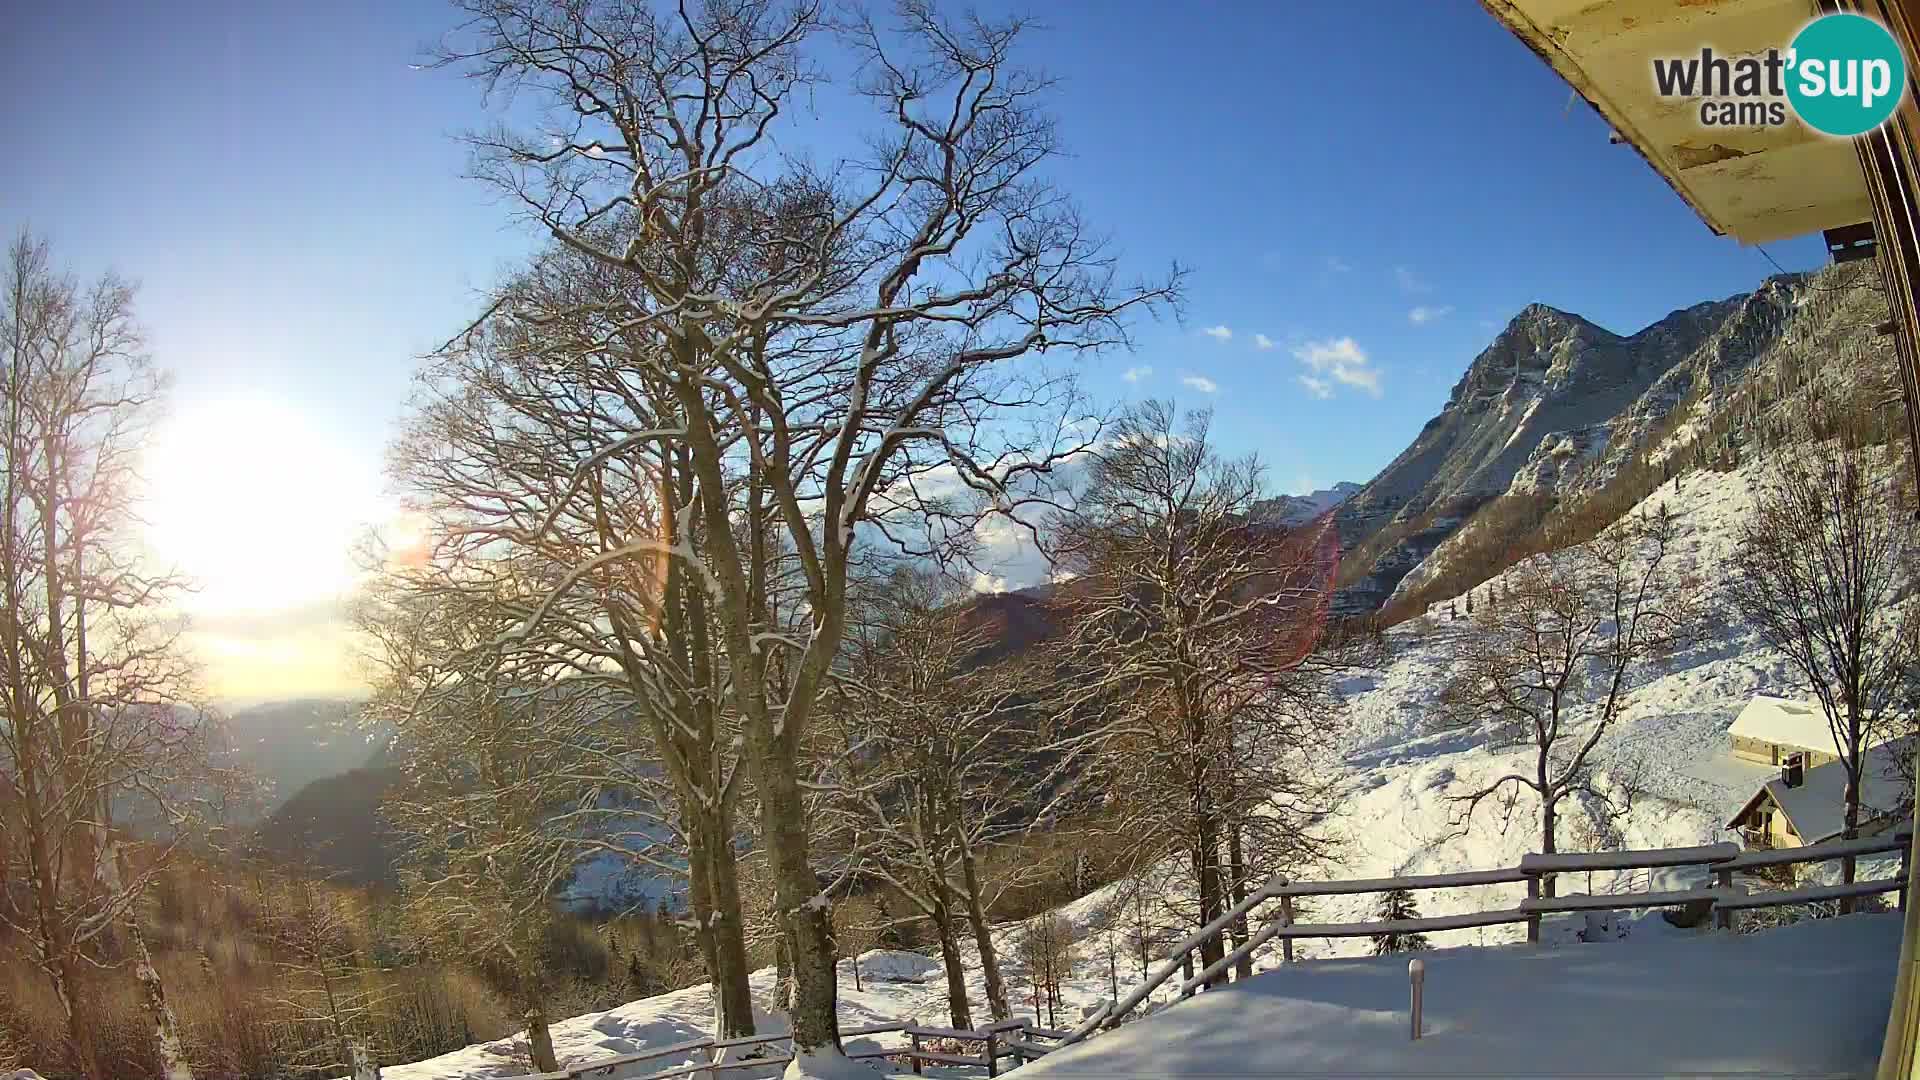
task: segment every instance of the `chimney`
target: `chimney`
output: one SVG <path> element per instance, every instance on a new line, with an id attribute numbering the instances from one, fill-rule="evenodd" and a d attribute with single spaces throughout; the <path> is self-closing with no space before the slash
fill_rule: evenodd
<path id="1" fill-rule="evenodd" d="M 1804 754 L 1794 754 L 1789 756 L 1786 762 L 1781 769 L 1781 781 L 1783 786 L 1787 788 L 1796 788 L 1802 785 L 1804 774 Z"/>

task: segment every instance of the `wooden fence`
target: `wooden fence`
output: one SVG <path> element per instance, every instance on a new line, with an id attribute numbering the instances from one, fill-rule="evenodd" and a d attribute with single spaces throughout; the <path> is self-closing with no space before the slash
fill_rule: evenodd
<path id="1" fill-rule="evenodd" d="M 1710 914 L 1716 927 L 1731 930 L 1740 911 L 1896 893 L 1904 910 L 1910 833 L 1905 827 L 1895 833 L 1803 847 L 1745 851 L 1730 842 L 1696 847 L 1592 853 L 1527 854 L 1516 867 L 1445 874 L 1325 881 L 1293 881 L 1278 876 L 1216 919 L 1179 942 L 1144 983 L 1118 1002 L 1106 1002 L 1071 1031 L 1042 1028 L 1022 1016 L 968 1031 L 894 1023 L 841 1030 L 843 1040 L 902 1033 L 908 1044 L 848 1052 L 852 1059 L 900 1059 L 917 1074 L 928 1064 L 980 1068 L 990 1077 L 1027 1062 L 1122 1022 L 1176 972 L 1184 973 L 1179 993 L 1184 999 L 1221 982 L 1229 970 L 1278 938 L 1284 961 L 1293 961 L 1293 940 L 1421 933 L 1525 923 L 1529 943 L 1539 941 L 1542 917 L 1549 914 L 1694 906 L 1703 918 Z M 783 1065 L 793 1060 L 788 1034 L 718 1040 L 703 1038 L 512 1080 L 671 1080 L 704 1074 L 711 1080 L 737 1070 Z M 1294 923 L 1293 898 L 1488 886 L 1525 882 L 1528 896 L 1519 906 L 1441 916 L 1349 923 Z M 1768 868 L 1900 852 L 1897 875 L 1849 884 L 1751 892 L 1734 875 Z M 1697 865 L 1710 874 L 1711 882 L 1693 889 L 1547 897 L 1544 884 L 1558 875 L 1591 871 L 1647 871 Z M 1243 944 L 1196 972 L 1195 957 L 1209 941 L 1225 942 L 1229 928 L 1243 918 L 1255 923 L 1254 910 L 1275 902 L 1280 910 Z M 650 1062 L 699 1054 L 709 1059 L 646 1072 Z M 757 1057 L 730 1057 L 726 1051 L 750 1047 L 767 1048 Z M 976 1054 L 959 1053 L 950 1048 L 955 1042 L 978 1047 Z"/>
<path id="2" fill-rule="evenodd" d="M 906 1036 L 906 1044 L 848 1051 L 847 1057 L 860 1060 L 884 1058 L 897 1060 L 919 1075 L 928 1064 L 980 1068 L 990 1077 L 1041 1057 L 1061 1044 L 1072 1033 L 1038 1026 L 1030 1018 L 1016 1017 L 974 1029 L 964 1030 L 919 1026 L 904 1021 L 840 1030 L 842 1040 L 893 1034 Z M 720 1040 L 698 1038 L 630 1054 L 600 1059 L 553 1072 L 522 1075 L 509 1080 L 672 1080 L 703 1075 L 709 1080 L 716 1080 L 741 1070 L 782 1067 L 792 1061 L 790 1035 L 783 1033 Z M 708 1060 L 689 1062 L 664 1069 L 649 1068 L 662 1060 L 702 1055 Z M 956 1043 L 973 1045 L 976 1053 L 961 1053 L 952 1047 Z M 762 1051 L 752 1056 L 731 1056 L 729 1050 L 751 1055 L 756 1047 Z"/>
<path id="3" fill-rule="evenodd" d="M 1182 941 L 1138 989 L 1083 1021 L 1062 1043 L 1073 1044 L 1102 1029 L 1118 1025 L 1177 972 L 1184 973 L 1179 994 L 1185 998 L 1223 980 L 1227 972 L 1277 938 L 1282 943 L 1284 961 L 1292 961 L 1292 940 L 1436 932 L 1494 925 L 1526 923 L 1528 942 L 1538 942 L 1543 915 L 1591 911 L 1694 906 L 1713 917 L 1716 927 L 1732 928 L 1739 911 L 1897 893 L 1904 910 L 1910 832 L 1904 828 L 1894 833 L 1804 847 L 1746 851 L 1729 842 L 1697 847 L 1592 853 L 1528 854 L 1513 868 L 1391 878 L 1295 882 L 1279 876 Z M 1354 923 L 1296 924 L 1293 919 L 1294 897 L 1364 894 L 1399 889 L 1415 891 L 1505 884 L 1525 881 L 1528 896 L 1519 906 L 1442 916 Z M 1896 876 L 1850 884 L 1752 892 L 1734 880 L 1734 874 L 1766 868 L 1895 852 L 1901 853 Z M 1697 865 L 1712 873 L 1712 883 L 1687 890 L 1591 895 L 1546 896 L 1543 883 L 1562 874 L 1586 871 L 1650 870 Z M 1195 973 L 1195 957 L 1208 942 L 1224 942 L 1230 927 L 1244 919 L 1254 923 L 1254 909 L 1277 900 L 1281 910 L 1246 942 Z"/>

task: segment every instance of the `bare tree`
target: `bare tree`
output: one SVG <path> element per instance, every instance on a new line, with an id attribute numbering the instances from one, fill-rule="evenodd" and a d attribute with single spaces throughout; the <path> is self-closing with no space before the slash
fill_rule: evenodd
<path id="1" fill-rule="evenodd" d="M 1222 460 L 1212 446 L 1208 412 L 1179 417 L 1171 403 L 1147 402 L 1123 415 L 1090 466 L 1086 487 L 1072 511 L 1056 517 L 1053 533 L 1063 565 L 1075 575 L 1060 601 L 1070 620 L 1066 662 L 1077 675 L 1064 699 L 1070 716 L 1092 710 L 1097 719 L 1070 720 L 1062 744 L 1087 766 L 1082 786 L 1106 795 L 1110 833 L 1132 849 L 1127 863 L 1141 867 L 1176 851 L 1187 857 L 1189 917 L 1204 925 L 1247 894 L 1251 881 L 1325 856 L 1328 840 L 1315 829 L 1331 795 L 1319 760 L 1338 709 L 1327 673 L 1343 661 L 1321 648 L 1333 569 L 1331 524 L 1326 519 L 1292 531 L 1256 519 L 1262 472 L 1257 459 Z M 1208 964 L 1226 955 L 1218 936 L 1201 945 Z M 1237 944 L 1249 938 L 1243 923 L 1229 933 Z"/>
<path id="2" fill-rule="evenodd" d="M 664 835 L 627 853 L 654 872 L 687 878 L 688 915 L 714 990 L 716 1037 L 731 1038 L 754 1033 L 736 851 L 746 775 L 740 760 L 740 725 L 724 689 L 727 670 L 701 569 L 707 544 L 705 520 L 692 512 L 694 479 L 685 448 L 652 442 L 644 433 L 671 424 L 677 405 L 649 385 L 598 385 L 511 361 L 530 347 L 520 328 L 502 324 L 492 336 L 441 357 L 423 373 L 413 415 L 392 453 L 392 469 L 411 509 L 443 541 L 423 555 L 410 587 L 468 602 L 484 578 L 570 582 L 564 593 L 493 590 L 502 615 L 525 624 L 503 664 L 540 671 L 560 671 L 622 705 L 593 764 L 598 786 L 626 789 L 674 814 L 673 844 Z M 512 288 L 549 309 L 616 294 L 602 267 L 560 251 L 522 275 Z M 772 620 L 781 569 L 770 556 L 754 597 Z M 548 335 L 538 347 L 548 355 L 592 355 L 594 342 Z"/>
<path id="3" fill-rule="evenodd" d="M 1758 486 L 1756 511 L 1741 528 L 1739 557 L 1733 571 L 1739 607 L 1760 636 L 1785 656 L 1819 701 L 1846 775 L 1843 837 L 1854 838 L 1859 828 L 1863 756 L 1891 726 L 1894 707 L 1904 693 L 1920 619 L 1913 603 L 1900 603 L 1920 551 L 1920 526 L 1916 526 L 1912 499 L 1895 458 L 1852 442 L 1844 433 L 1832 441 L 1791 443 L 1770 454 Z M 1843 881 L 1855 881 L 1855 859 L 1844 859 Z"/>
<path id="4" fill-rule="evenodd" d="M 93 1046 L 83 971 L 133 958 L 162 1064 L 170 1080 L 191 1075 L 137 920 L 139 901 L 176 852 L 206 832 L 208 801 L 220 793 L 208 763 L 205 714 L 188 705 L 193 674 L 177 645 L 179 622 L 162 615 L 182 583 L 136 565 L 128 538 L 136 492 L 135 462 L 164 388 L 144 350 L 129 284 L 109 275 L 88 288 L 54 271 L 47 246 L 23 234 L 9 251 L 0 310 L 0 343 L 5 365 L 0 413 L 0 773 L 0 921 L 47 979 L 65 1014 L 70 1068 L 83 1077 L 105 1076 Z M 124 837 L 136 825 L 148 839 L 133 846 Z"/>
<path id="5" fill-rule="evenodd" d="M 1034 992 L 1036 1015 L 1044 1008 L 1048 1026 L 1057 1025 L 1064 981 L 1071 977 L 1079 942 L 1077 930 L 1071 921 L 1058 911 L 1048 911 L 1028 920 L 1016 942 L 1016 957 L 1025 969 Z"/>
<path id="6" fill-rule="evenodd" d="M 1596 750 L 1613 730 L 1630 701 L 1633 679 L 1692 640 L 1702 627 L 1699 582 L 1677 564 L 1674 548 L 1683 530 L 1663 503 L 1651 516 L 1628 518 L 1588 543 L 1530 557 L 1506 572 L 1500 604 L 1479 607 L 1453 661 L 1455 674 L 1442 690 L 1438 724 L 1461 729 L 1491 724 L 1495 744 L 1525 746 L 1534 755 L 1530 772 L 1510 772 L 1458 799 L 1463 807 L 1462 826 L 1483 801 L 1496 798 L 1506 821 L 1511 819 L 1523 791 L 1532 791 L 1539 799 L 1538 822 L 1542 853 L 1555 853 L 1559 803 L 1570 794 L 1580 793 L 1617 813 L 1625 812 L 1596 781 Z M 1554 879 L 1546 878 L 1545 895 L 1554 896 Z"/>
<path id="7" fill-rule="evenodd" d="M 612 843 L 597 827 L 605 821 L 589 766 L 596 756 L 598 734 L 607 727 L 608 702 L 587 683 L 554 678 L 534 682 L 529 668 L 506 669 L 488 643 L 506 640 L 513 604 L 482 590 L 463 605 L 441 590 L 406 591 L 406 572 L 397 572 L 377 603 L 361 603 L 356 617 L 380 651 L 386 671 L 367 712 L 390 725 L 405 780 L 386 803 L 385 814 L 409 845 L 401 879 L 424 938 L 443 952 L 485 958 L 507 975 L 526 1020 L 532 1065 L 542 1073 L 558 1069 L 548 1025 L 545 945 L 556 916 L 553 895 L 583 857 Z"/>
<path id="8" fill-rule="evenodd" d="M 381 985 L 364 979 L 353 939 L 354 919 L 343 899 L 311 877 L 300 877 L 289 882 L 289 905 L 277 912 L 267 932 L 275 947 L 275 962 L 285 980 L 277 989 L 277 1001 L 296 1023 L 321 1033 L 315 1044 L 292 1051 L 310 1069 L 334 1071 L 354 1068 L 359 1047 L 363 1052 L 374 1025 L 370 1023 L 387 994 Z"/>
<path id="9" fill-rule="evenodd" d="M 978 863 L 981 850 L 1025 832 L 1045 811 L 1034 709 L 1023 698 L 1015 667 L 983 663 L 991 638 L 967 591 L 931 572 L 902 569 L 867 587 L 845 666 L 847 688 L 825 724 L 839 736 L 822 789 L 828 793 L 822 812 L 850 838 L 849 853 L 864 873 L 889 885 L 933 926 L 947 971 L 951 1020 L 956 1030 L 973 1027 L 958 937 L 963 924 L 970 929 L 980 957 L 990 1009 L 997 1020 L 1011 1014 L 987 913 L 991 905 Z"/>
<path id="10" fill-rule="evenodd" d="M 678 8 L 536 0 L 467 0 L 470 22 L 445 44 L 442 60 L 544 111 L 531 129 L 475 136 L 476 172 L 522 206 L 543 233 L 617 276 L 622 292 L 577 305 L 507 292 L 487 319 L 525 328 L 517 363 L 547 371 L 558 385 L 654 386 L 676 406 L 656 427 L 582 429 L 586 452 L 604 458 L 642 446 L 669 447 L 689 468 L 692 499 L 678 510 L 705 527 L 704 552 L 654 531 L 630 537 L 551 589 L 561 598 L 594 568 L 647 552 L 682 559 L 709 599 L 729 707 L 737 717 L 782 924 L 796 975 L 793 1033 L 800 1055 L 837 1050 L 832 929 L 812 851 L 800 773 L 801 749 L 827 687 L 846 628 L 848 559 L 862 524 L 917 543 L 966 533 L 924 489 L 936 483 L 1010 507 L 1015 492 L 1086 438 L 1063 375 L 1011 361 L 1040 351 L 1078 352 L 1124 342 L 1123 313 L 1172 298 L 1172 284 L 1120 287 L 1102 245 L 1036 171 L 1056 149 L 1052 126 L 1036 106 L 1050 84 L 1011 61 L 1019 23 L 951 22 L 920 2 L 901 6 L 895 30 L 858 20 L 842 37 L 888 130 L 870 142 L 868 158 L 815 167 L 761 153 L 775 131 L 787 145 L 807 145 L 806 116 L 786 106 L 821 75 L 805 52 L 825 27 L 815 3 L 742 0 Z M 769 619 L 759 591 L 775 560 L 794 564 L 809 627 L 798 636 Z"/>

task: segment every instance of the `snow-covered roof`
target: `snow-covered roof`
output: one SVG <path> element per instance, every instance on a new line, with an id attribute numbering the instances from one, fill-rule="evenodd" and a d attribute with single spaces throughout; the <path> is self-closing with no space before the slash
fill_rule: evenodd
<path id="1" fill-rule="evenodd" d="M 1753 698 L 1742 710 L 1729 730 L 1730 736 L 1751 738 L 1791 748 L 1838 756 L 1837 744 L 1823 710 L 1817 702 L 1759 695 Z"/>
<path id="2" fill-rule="evenodd" d="M 1801 784 L 1789 788 L 1777 777 L 1764 785 L 1733 820 L 1736 825 L 1762 796 L 1771 796 L 1804 843 L 1812 844 L 1839 837 L 1844 830 L 1844 798 L 1846 771 L 1843 763 L 1838 760 L 1805 770 Z M 1915 737 L 1908 736 L 1872 748 L 1863 755 L 1860 822 L 1865 825 L 1900 808 L 1906 794 L 1906 781 L 1899 766 L 1902 759 L 1912 756 Z"/>

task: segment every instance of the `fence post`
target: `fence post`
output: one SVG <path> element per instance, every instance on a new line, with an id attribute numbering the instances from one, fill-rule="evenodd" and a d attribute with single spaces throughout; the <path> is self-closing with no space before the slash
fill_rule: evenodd
<path id="1" fill-rule="evenodd" d="M 1541 915 L 1536 911 L 1529 911 L 1527 917 L 1527 940 L 1529 944 L 1536 944 L 1540 941 Z M 1527 880 L 1527 899 L 1531 901 L 1540 899 L 1540 878 L 1538 873 L 1529 873 Z"/>
<path id="2" fill-rule="evenodd" d="M 1423 960 L 1416 958 L 1409 962 L 1409 971 L 1411 986 L 1411 1038 L 1416 1041 L 1421 1038 L 1423 995 L 1425 965 Z"/>
<path id="3" fill-rule="evenodd" d="M 911 1044 L 910 1055 L 912 1070 L 915 1074 L 922 1074 L 922 1062 L 920 1056 L 921 1047 L 920 1036 L 917 1031 L 909 1032 Z"/>
<path id="4" fill-rule="evenodd" d="M 1182 955 L 1182 976 L 1184 984 L 1190 984 L 1193 976 L 1193 967 L 1192 952 L 1188 951 Z M 1197 991 L 1197 987 L 1189 986 L 1183 987 L 1182 997 L 1191 997 Z"/>
<path id="5" fill-rule="evenodd" d="M 1290 894 L 1283 894 L 1281 898 L 1282 918 L 1282 926 L 1290 928 L 1294 925 L 1294 915 L 1292 898 Z M 1293 940 L 1291 936 L 1282 936 L 1283 963 L 1290 963 L 1294 962 L 1293 949 Z"/>
<path id="6" fill-rule="evenodd" d="M 1721 869 L 1716 872 L 1716 888 L 1726 894 L 1731 894 L 1733 882 L 1733 872 L 1728 869 Z M 1723 909 L 1716 906 L 1714 913 L 1714 924 L 1717 929 L 1731 929 L 1733 912 L 1729 909 Z"/>
<path id="7" fill-rule="evenodd" d="M 987 1072 L 990 1078 L 997 1077 L 998 1073 L 997 1062 L 998 1058 L 997 1049 L 997 1030 L 988 1030 L 985 1042 L 985 1056 Z"/>

